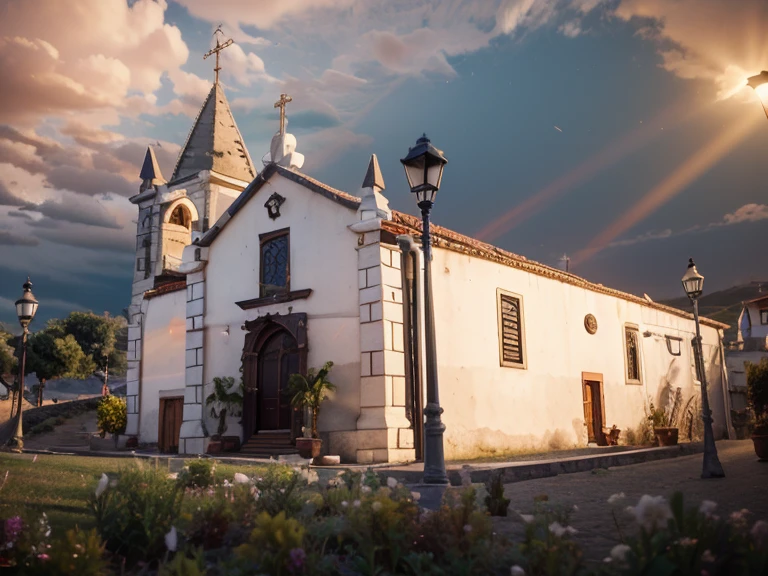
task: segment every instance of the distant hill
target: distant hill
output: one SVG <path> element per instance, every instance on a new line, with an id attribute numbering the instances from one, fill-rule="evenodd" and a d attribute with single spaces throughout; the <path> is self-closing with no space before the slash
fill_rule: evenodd
<path id="1" fill-rule="evenodd" d="M 750 283 L 703 295 L 699 300 L 699 310 L 701 315 L 730 325 L 729 329 L 725 331 L 725 340 L 728 341 L 736 338 L 738 330 L 737 322 L 742 308 L 742 302 L 754 299 L 764 295 L 768 296 L 768 282 L 752 282 Z M 660 303 L 688 311 L 692 308 L 687 296 L 668 300 L 660 301 Z"/>

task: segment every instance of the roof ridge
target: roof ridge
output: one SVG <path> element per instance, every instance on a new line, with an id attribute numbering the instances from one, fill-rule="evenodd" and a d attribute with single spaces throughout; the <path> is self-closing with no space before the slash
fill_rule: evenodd
<path id="1" fill-rule="evenodd" d="M 473 252 L 469 254 L 507 265 L 514 263 L 521 269 L 596 292 L 620 298 L 632 302 L 689 319 L 693 318 L 692 314 L 677 308 L 656 302 L 650 302 L 644 298 L 599 284 L 590 281 L 577 275 L 534 261 L 492 245 L 432 223 L 430 229 L 437 241 L 434 246 L 457 250 L 455 246 L 451 246 L 450 242 L 463 244 Z M 392 210 L 392 220 L 384 222 L 385 226 L 395 226 L 399 225 L 411 228 L 419 232 L 423 228 L 421 219 L 406 213 Z M 726 329 L 729 325 L 701 316 L 702 323 L 712 327 Z M 496 255 L 498 260 L 486 257 L 490 253 Z M 440 239 L 446 244 L 440 246 Z"/>

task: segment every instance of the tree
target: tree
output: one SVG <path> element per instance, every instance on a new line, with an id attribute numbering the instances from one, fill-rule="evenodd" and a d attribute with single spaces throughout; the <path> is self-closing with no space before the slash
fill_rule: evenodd
<path id="1" fill-rule="evenodd" d="M 109 372 L 111 367 L 113 373 L 124 374 L 127 367 L 125 351 L 117 347 L 118 339 L 123 340 L 127 331 L 127 321 L 123 316 L 113 317 L 106 312 L 102 316 L 89 312 L 71 312 L 67 318 L 60 322 L 61 327 L 65 333 L 73 335 L 85 354 L 91 356 L 98 370 L 104 374 L 104 393 L 107 391 Z"/>
<path id="2" fill-rule="evenodd" d="M 0 331 L 0 383 L 6 388 L 9 393 L 14 386 L 12 383 L 15 373 L 18 369 L 18 359 L 16 354 L 14 338 L 11 334 Z"/>
<path id="3" fill-rule="evenodd" d="M 40 383 L 38 387 L 38 406 L 42 405 L 43 391 L 46 381 L 59 378 L 85 379 L 95 371 L 96 366 L 90 355 L 85 354 L 78 342 L 72 334 L 64 334 L 61 325 L 56 321 L 50 321 L 46 328 L 29 336 L 27 348 L 26 374 L 35 373 Z"/>

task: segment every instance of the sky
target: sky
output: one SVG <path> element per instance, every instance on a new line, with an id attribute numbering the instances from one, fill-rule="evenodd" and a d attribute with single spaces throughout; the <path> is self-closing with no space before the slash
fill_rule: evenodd
<path id="1" fill-rule="evenodd" d="M 358 195 L 370 154 L 378 155 L 391 208 L 416 214 L 399 160 L 424 132 L 448 158 L 432 221 L 551 266 L 562 266 L 567 253 L 570 271 L 595 282 L 658 300 L 682 295 L 680 281 L 689 258 L 694 256 L 708 292 L 767 278 L 765 246 L 768 242 L 768 123 L 757 94 L 746 85 L 746 78 L 768 68 L 768 2 L 757 0 L 281 0 L 0 0 L 0 312 L 0 321 L 15 323 L 14 303 L 28 274 L 40 303 L 36 325 L 78 309 L 119 314 L 129 303 L 134 260 L 137 209 L 127 199 L 138 191 L 140 167 L 147 145 L 153 144 L 166 179 L 213 79 L 213 59 L 204 60 L 217 26 L 235 43 L 222 52 L 221 80 L 252 158 L 259 165 L 279 124 L 273 104 L 283 92 L 294 98 L 287 108 L 288 127 L 306 158 L 302 171 L 334 187 Z"/>

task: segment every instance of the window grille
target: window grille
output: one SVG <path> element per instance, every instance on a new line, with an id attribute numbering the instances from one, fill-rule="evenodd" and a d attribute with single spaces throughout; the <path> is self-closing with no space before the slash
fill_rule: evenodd
<path id="1" fill-rule="evenodd" d="M 287 232 L 276 236 L 269 237 L 263 240 L 261 246 L 261 277 L 260 296 L 264 297 L 289 291 L 290 272 L 289 263 L 289 236 Z"/>

